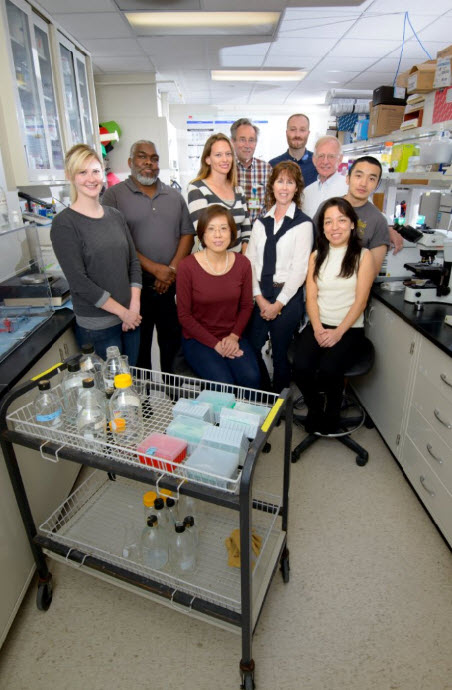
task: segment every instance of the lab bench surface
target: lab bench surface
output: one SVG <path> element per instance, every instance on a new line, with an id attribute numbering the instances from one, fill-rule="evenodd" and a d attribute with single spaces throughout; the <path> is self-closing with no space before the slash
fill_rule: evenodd
<path id="1" fill-rule="evenodd" d="M 452 327 L 444 323 L 444 319 L 446 315 L 452 315 L 452 304 L 438 303 L 425 303 L 422 310 L 418 312 L 413 304 L 404 301 L 404 292 L 390 292 L 384 289 L 379 285 L 375 285 L 372 289 L 372 296 L 386 306 L 409 325 L 424 336 L 439 348 L 450 356 L 452 356 Z"/>

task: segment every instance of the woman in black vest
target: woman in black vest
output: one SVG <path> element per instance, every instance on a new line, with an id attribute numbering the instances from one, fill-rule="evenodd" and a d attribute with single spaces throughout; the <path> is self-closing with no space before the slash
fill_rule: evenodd
<path id="1" fill-rule="evenodd" d="M 290 367 L 287 356 L 287 349 L 304 313 L 303 289 L 313 242 L 313 226 L 310 218 L 301 211 L 301 197 L 304 185 L 299 165 L 291 161 L 285 161 L 276 165 L 268 181 L 265 204 L 268 211 L 265 216 L 255 221 L 246 255 L 251 262 L 253 274 L 253 291 L 255 305 L 246 336 L 252 345 L 260 361 L 263 386 L 278 393 L 290 384 Z M 271 340 L 274 372 L 272 385 L 260 351 L 270 335 Z"/>

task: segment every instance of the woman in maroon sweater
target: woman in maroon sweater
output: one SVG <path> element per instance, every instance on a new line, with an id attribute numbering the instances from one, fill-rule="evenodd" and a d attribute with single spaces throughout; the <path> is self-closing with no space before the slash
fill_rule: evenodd
<path id="1" fill-rule="evenodd" d="M 253 309 L 251 264 L 243 254 L 228 251 L 234 244 L 237 234 L 235 222 L 229 210 L 215 203 L 202 210 L 198 220 L 197 235 L 204 249 L 183 259 L 178 268 L 176 293 L 178 315 L 183 334 L 182 343 L 184 356 L 197 375 L 205 379 L 252 388 L 260 388 L 259 366 L 252 348 L 242 335 Z"/>

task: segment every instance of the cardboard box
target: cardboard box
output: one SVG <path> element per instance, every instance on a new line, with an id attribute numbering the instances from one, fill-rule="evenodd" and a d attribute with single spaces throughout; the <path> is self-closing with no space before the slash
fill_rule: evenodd
<path id="1" fill-rule="evenodd" d="M 384 86 L 380 86 L 373 90 L 373 97 L 372 102 L 374 106 L 382 104 L 387 105 L 406 105 L 406 91 L 404 87 Z"/>
<path id="2" fill-rule="evenodd" d="M 408 80 L 410 72 L 410 70 L 405 70 L 407 71 L 401 72 L 397 75 L 396 82 L 396 86 L 405 88 L 406 89 L 408 85 Z"/>
<path id="3" fill-rule="evenodd" d="M 452 120 L 452 86 L 444 89 L 440 89 L 435 92 L 432 121 L 433 124 Z"/>
<path id="4" fill-rule="evenodd" d="M 405 106 L 383 105 L 373 106 L 370 116 L 369 131 L 369 137 L 383 136 L 399 129 L 403 119 Z"/>
<path id="5" fill-rule="evenodd" d="M 449 57 L 447 56 L 452 57 L 452 45 L 451 45 L 446 48 L 437 52 L 437 60 L 438 58 Z"/>
<path id="6" fill-rule="evenodd" d="M 451 47 L 439 52 L 445 53 L 449 52 L 448 54 L 438 57 L 436 67 L 434 81 L 434 88 L 440 88 L 452 86 L 452 45 Z"/>
<path id="7" fill-rule="evenodd" d="M 436 60 L 432 60 L 418 65 L 414 65 L 411 69 L 408 79 L 407 94 L 428 92 L 432 90 L 435 76 Z"/>

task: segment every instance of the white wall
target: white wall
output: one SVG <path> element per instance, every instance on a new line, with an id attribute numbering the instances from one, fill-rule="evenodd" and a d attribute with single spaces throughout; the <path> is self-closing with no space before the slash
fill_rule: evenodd
<path id="1" fill-rule="evenodd" d="M 316 140 L 326 133 L 329 116 L 329 106 L 309 106 L 304 109 L 301 105 L 297 110 L 283 106 L 256 107 L 235 105 L 217 106 L 169 105 L 169 112 L 170 121 L 176 128 L 178 145 L 180 182 L 185 193 L 188 182 L 196 175 L 192 162 L 188 157 L 191 138 L 187 130 L 187 122 L 190 118 L 194 120 L 230 120 L 234 121 L 242 117 L 247 117 L 257 122 L 260 128 L 261 133 L 255 153 L 256 157 L 269 160 L 287 150 L 287 143 L 285 134 L 287 118 L 295 112 L 302 112 L 310 118 L 310 128 L 311 132 L 308 144 L 308 149 L 312 150 Z M 218 125 L 216 131 L 222 131 L 229 134 L 229 125 Z M 268 123 L 259 124 L 259 121 L 268 121 Z M 210 133 L 206 133 L 206 140 Z"/>

